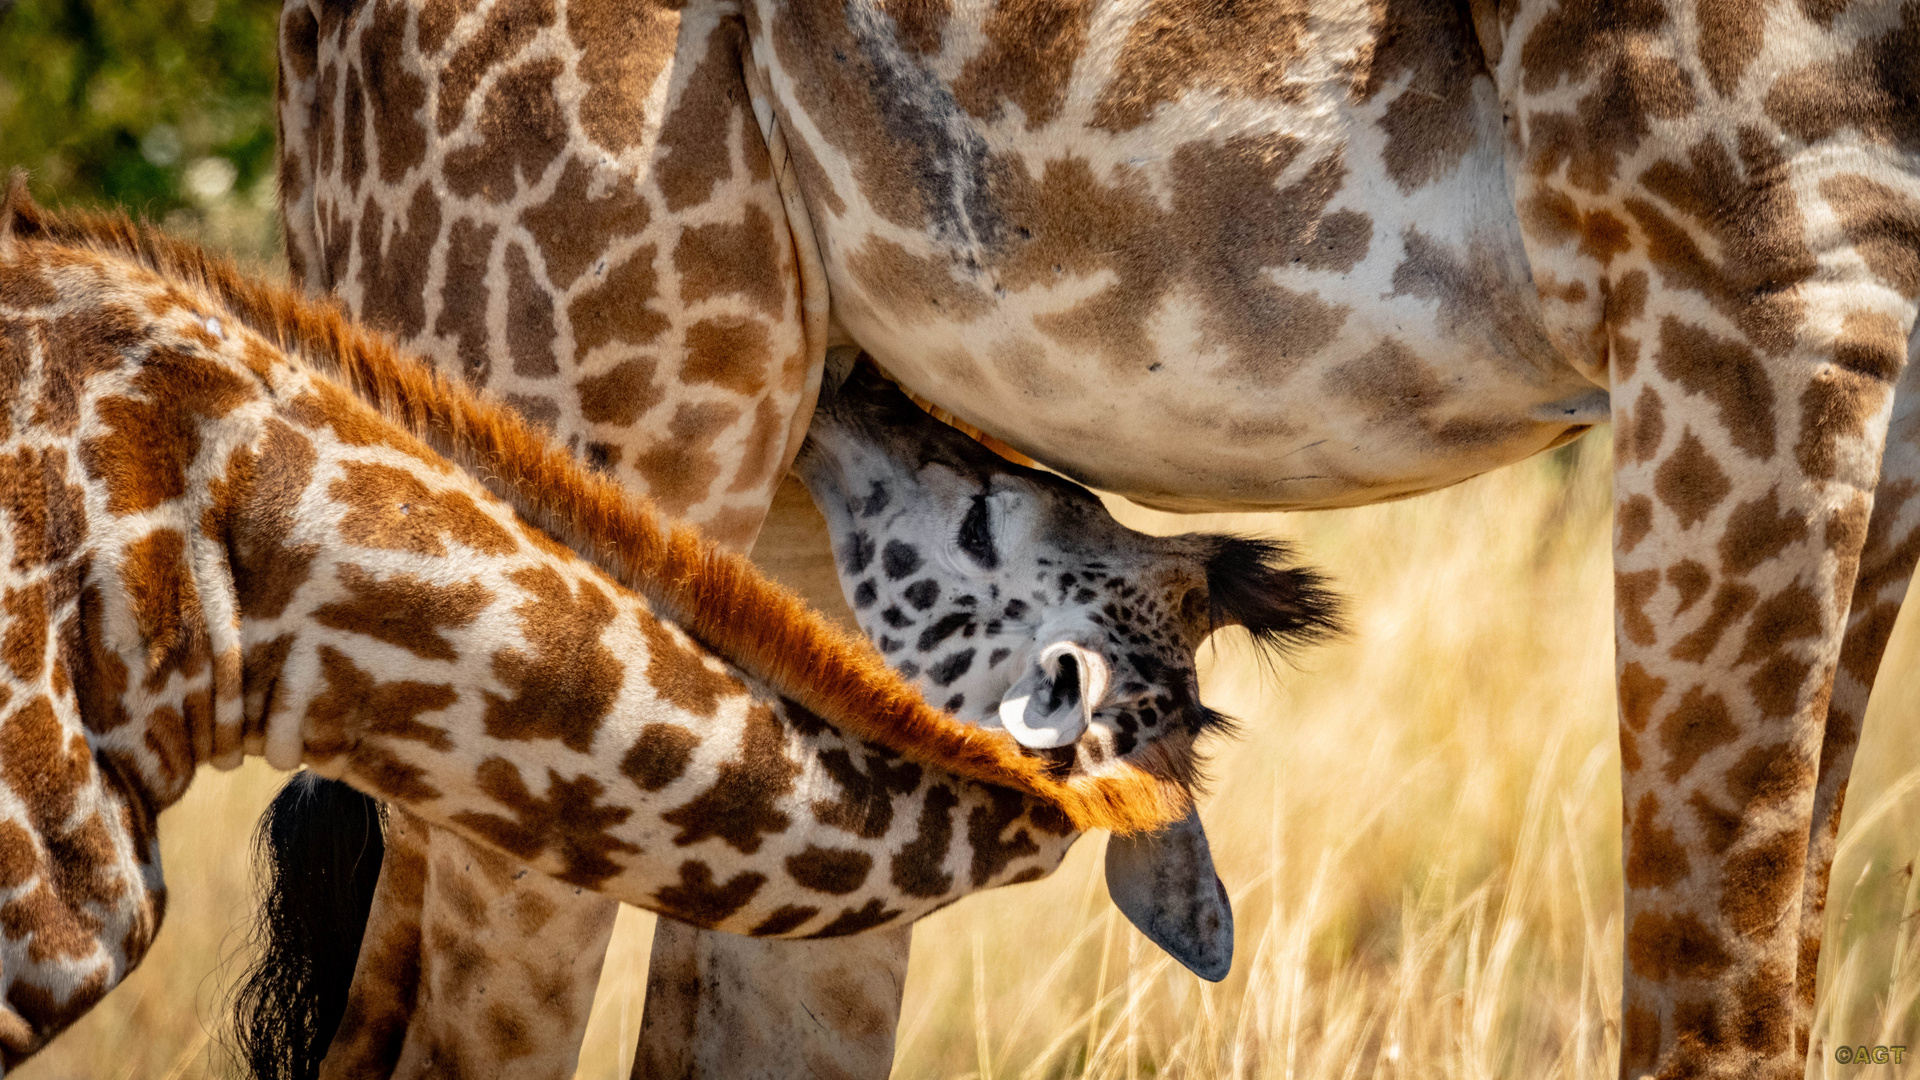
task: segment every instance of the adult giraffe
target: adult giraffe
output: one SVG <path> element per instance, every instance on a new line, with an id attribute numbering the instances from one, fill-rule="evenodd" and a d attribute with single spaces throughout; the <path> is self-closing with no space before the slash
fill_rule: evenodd
<path id="1" fill-rule="evenodd" d="M 747 41 L 740 74 L 780 176 L 801 194 L 786 219 L 802 258 L 817 250 L 836 323 L 909 387 L 1073 477 L 1171 509 L 1343 507 L 1428 491 L 1552 446 L 1605 419 L 1616 423 L 1616 598 L 1627 887 L 1623 1075 L 1792 1075 L 1807 1047 L 1826 880 L 1866 694 L 1920 548 L 1920 452 L 1908 376 L 1920 275 L 1920 4 L 1910 0 L 1371 1 L 1021 0 L 955 5 L 935 0 L 752 0 L 630 13 L 637 22 L 718 20 Z M 707 60 L 657 33 L 609 40 L 583 24 L 578 38 L 620 52 L 639 86 L 675 102 L 667 72 Z M 385 131 L 412 132 L 416 105 L 389 98 Z M 527 65 L 506 49 L 490 57 L 500 87 Z"/>

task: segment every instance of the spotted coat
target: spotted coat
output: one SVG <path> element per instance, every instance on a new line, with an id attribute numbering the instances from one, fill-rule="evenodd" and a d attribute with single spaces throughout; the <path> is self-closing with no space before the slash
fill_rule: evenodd
<path id="1" fill-rule="evenodd" d="M 1075 479 L 1171 509 L 1317 508 L 1369 503 L 1435 489 L 1566 441 L 1598 421 L 1615 424 L 1616 592 L 1626 894 L 1622 1075 L 1793 1076 L 1808 1052 L 1823 899 L 1859 718 L 1920 545 L 1908 364 L 1920 291 L 1920 67 L 1920 4 L 1912 0 L 1630 0 L 1312 0 L 1224 6 L 1190 0 L 996 0 L 747 0 L 698 10 L 741 21 L 757 118 L 782 176 L 798 189 L 836 326 L 914 392 Z"/>

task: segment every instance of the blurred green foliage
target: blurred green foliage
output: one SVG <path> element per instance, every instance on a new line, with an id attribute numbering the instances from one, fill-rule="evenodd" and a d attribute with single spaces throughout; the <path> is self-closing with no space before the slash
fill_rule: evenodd
<path id="1" fill-rule="evenodd" d="M 275 32 L 279 3 L 261 0 L 0 0 L 0 170 L 17 165 L 31 169 L 35 197 L 51 204 L 121 204 L 140 214 L 190 225 L 209 209 L 253 193 L 270 193 L 274 139 Z"/>

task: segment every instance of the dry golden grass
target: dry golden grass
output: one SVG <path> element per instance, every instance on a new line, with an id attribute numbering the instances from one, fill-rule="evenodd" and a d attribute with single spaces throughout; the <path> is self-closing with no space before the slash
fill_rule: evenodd
<path id="1" fill-rule="evenodd" d="M 1219 987 L 1201 984 L 1145 943 L 1105 900 L 1099 838 L 1086 839 L 1051 879 L 968 900 L 920 924 L 900 1032 L 897 1077 L 1166 1077 L 1612 1078 L 1620 957 L 1617 754 L 1614 738 L 1605 432 L 1568 450 L 1405 504 L 1322 514 L 1191 519 L 1118 508 L 1142 529 L 1224 528 L 1289 536 L 1352 597 L 1353 636 L 1270 673 L 1226 639 L 1206 664 L 1205 698 L 1245 722 L 1243 736 L 1216 749 L 1213 792 L 1202 806 L 1221 874 L 1234 895 L 1240 945 L 1233 974 Z M 218 1039 L 222 959 L 234 954 L 248 890 L 243 850 L 254 816 L 278 779 L 254 764 L 232 775 L 209 774 L 162 823 L 172 914 L 153 954 L 129 982 L 19 1075 L 176 1078 L 227 1074 Z M 1920 883 L 1912 868 L 1920 837 L 1920 680 L 1910 676 L 1920 644 L 1908 619 L 1897 633 L 1869 721 L 1832 900 L 1820 1028 L 1825 1043 L 1916 1044 L 1914 1000 L 1920 997 Z M 650 917 L 624 911 L 579 1073 L 594 1080 L 625 1078 L 637 1021 Z M 1889 1077 L 1911 1070 L 1835 1065 L 1829 1052 L 1812 1075 Z"/>

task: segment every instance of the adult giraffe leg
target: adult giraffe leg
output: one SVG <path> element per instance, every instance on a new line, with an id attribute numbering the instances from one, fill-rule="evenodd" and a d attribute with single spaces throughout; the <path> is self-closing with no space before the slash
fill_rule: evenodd
<path id="1" fill-rule="evenodd" d="M 1796 1046 L 1800 1054 L 1808 1054 L 1815 1006 L 1817 969 L 1824 934 L 1827 895 L 1848 782 L 1873 684 L 1920 554 L 1920 448 L 1920 337 L 1909 341 L 1907 365 L 1895 390 L 1892 418 L 1856 580 L 1822 740 L 1802 896 L 1800 947 L 1796 985 Z"/>
<path id="2" fill-rule="evenodd" d="M 1700 361 L 1673 295 L 1655 288 L 1647 306 L 1669 309 L 1641 325 L 1665 339 L 1616 383 L 1616 604 L 1626 867 L 1626 993 L 1622 1024 L 1622 1075 L 1791 1076 L 1800 1070 L 1791 1033 L 1802 891 L 1821 742 L 1885 424 L 1885 379 L 1863 380 L 1859 415 L 1842 430 L 1813 401 L 1832 381 L 1826 359 L 1849 339 L 1828 340 L 1754 369 L 1757 387 L 1772 384 L 1736 410 L 1723 410 L 1708 395 L 1689 393 L 1681 368 Z M 1741 429 L 1760 402 L 1777 403 L 1773 468 L 1753 460 L 1741 444 L 1761 445 Z M 1859 343 L 1897 368 L 1902 351 L 1889 350 L 1890 333 Z M 1779 412 L 1801 414 L 1780 424 Z"/>
<path id="3" fill-rule="evenodd" d="M 912 927 L 870 933 L 853 939 L 778 943 L 704 931 L 663 920 L 656 926 L 645 1011 L 632 1072 L 633 1080 L 681 1077 L 775 1080 L 787 1077 L 885 1077 L 890 1071 Z M 780 982 L 767 982 L 770 972 L 784 976 Z"/>
<path id="4" fill-rule="evenodd" d="M 1535 281 L 1558 283 L 1546 311 L 1560 346 L 1608 375 L 1616 430 L 1616 623 L 1626 887 L 1622 1076 L 1792 1077 L 1803 1069 L 1793 1034 L 1804 900 L 1822 744 L 1894 397 L 1915 319 L 1915 231 L 1900 224 L 1913 197 L 1913 148 L 1863 136 L 1886 118 L 1833 110 L 1831 65 L 1886 32 L 1892 3 L 1856 4 L 1840 15 L 1789 7 L 1702 10 L 1659 2 L 1611 12 L 1554 1 L 1523 5 L 1500 32 L 1481 25 L 1508 109 L 1515 194 Z M 1870 88 L 1877 68 L 1855 63 L 1848 77 Z"/>

